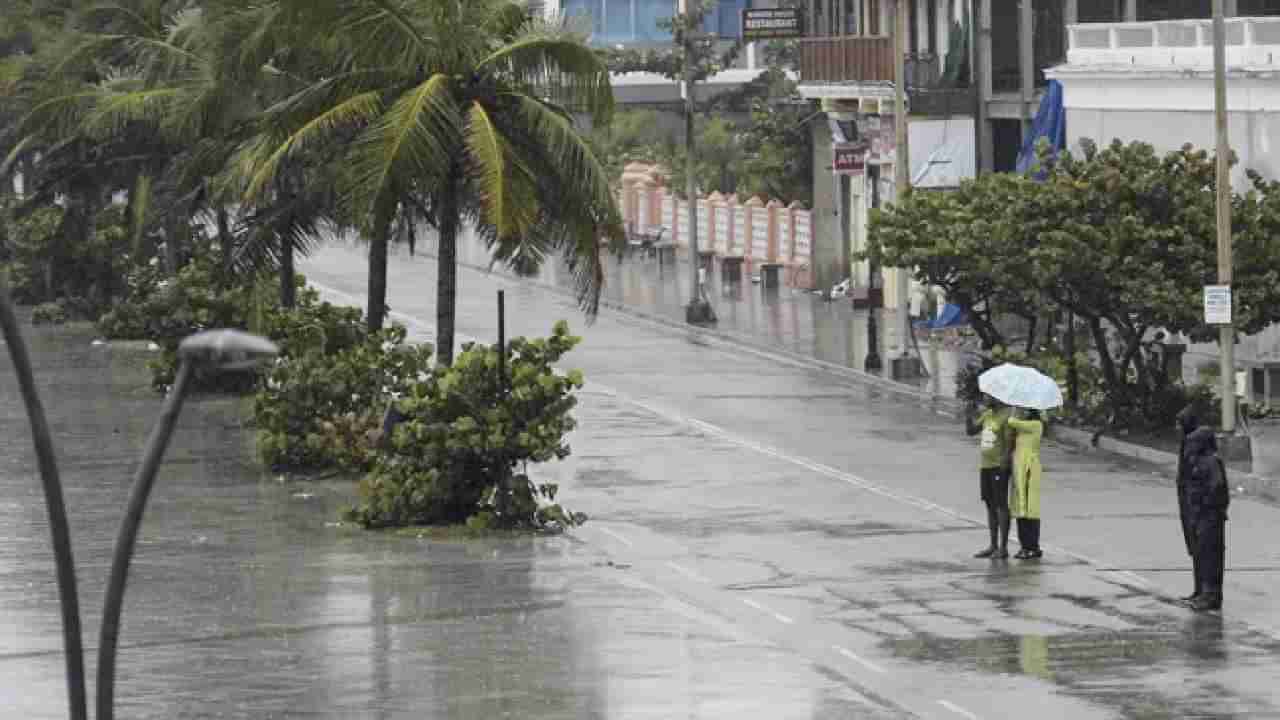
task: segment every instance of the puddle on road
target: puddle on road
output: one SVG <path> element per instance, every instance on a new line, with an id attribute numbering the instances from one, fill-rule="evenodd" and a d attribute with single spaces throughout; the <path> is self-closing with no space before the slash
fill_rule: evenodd
<path id="1" fill-rule="evenodd" d="M 1120 717 L 1139 719 L 1203 717 L 1280 717 L 1280 706 L 1276 706 L 1269 664 L 1280 650 L 1280 642 L 1256 632 L 1231 627 L 1218 615 L 1193 615 L 1155 628 L 1118 632 L 1080 632 L 1051 635 L 1022 635 L 992 634 L 975 638 L 952 638 L 918 632 L 910 637 L 883 640 L 882 647 L 897 658 L 985 675 L 1020 675 L 1048 682 L 1063 694 L 1120 711 Z"/>

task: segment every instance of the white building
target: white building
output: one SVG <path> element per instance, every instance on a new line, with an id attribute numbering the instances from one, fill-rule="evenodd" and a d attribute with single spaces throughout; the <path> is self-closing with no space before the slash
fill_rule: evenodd
<path id="1" fill-rule="evenodd" d="M 1063 84 L 1068 140 L 1075 146 L 1082 137 L 1104 144 L 1114 140 L 1150 142 L 1159 151 L 1176 150 L 1186 142 L 1212 153 L 1216 143 L 1211 20 L 1193 20 L 1075 25 L 1070 27 L 1067 62 L 1046 72 Z M 1232 187 L 1241 188 L 1246 169 L 1254 169 L 1269 179 L 1280 179 L 1280 17 L 1241 17 L 1227 19 L 1227 103 L 1230 144 L 1240 158 L 1232 173 Z M 1268 402 L 1280 397 L 1280 329 L 1273 328 L 1240 341 L 1236 357 L 1239 370 L 1247 370 L 1248 395 L 1253 402 Z M 1219 353 L 1215 343 L 1190 346 L 1183 373 L 1192 380 L 1197 366 L 1215 363 Z M 1269 13 L 1280 11 L 1280 0 L 1270 0 Z"/>
<path id="2" fill-rule="evenodd" d="M 1183 20 L 1158 22 L 1074 25 L 1070 29 L 1067 62 L 1046 72 L 1063 84 L 1068 137 L 1073 144 L 1086 137 L 1104 144 L 1114 139 L 1148 142 L 1161 151 L 1174 150 L 1187 143 L 1212 152 L 1215 142 L 1212 36 L 1211 20 Z M 1280 179 L 1280 17 L 1231 18 L 1227 19 L 1227 97 L 1230 143 L 1241 159 L 1233 174 L 1233 186 L 1242 183 L 1246 167 L 1256 170 L 1268 177 Z"/>

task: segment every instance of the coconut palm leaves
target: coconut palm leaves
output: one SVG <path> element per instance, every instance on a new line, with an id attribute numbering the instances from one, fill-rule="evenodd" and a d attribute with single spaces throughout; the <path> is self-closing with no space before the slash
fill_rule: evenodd
<path id="1" fill-rule="evenodd" d="M 393 223 L 406 213 L 422 213 L 440 233 L 437 347 L 443 362 L 451 361 L 453 342 L 454 249 L 459 231 L 469 224 L 489 243 L 496 260 L 530 273 L 549 257 L 562 254 L 574 272 L 580 302 L 586 311 L 595 312 L 602 282 L 601 242 L 622 243 L 621 219 L 604 171 L 575 128 L 570 112 L 581 113 L 594 122 L 606 122 L 614 107 L 607 69 L 578 33 L 563 23 L 533 17 L 523 5 L 505 0 L 407 2 L 403 0 L 340 0 L 317 10 L 304 0 L 276 0 L 273 16 L 292 37 L 322 37 L 315 47 L 302 47 L 289 71 L 321 78 L 269 110 L 267 122 L 279 141 L 252 153 L 255 191 L 277 173 L 280 162 L 308 146 L 348 131 L 351 173 L 341 185 L 343 197 L 369 228 L 372 260 L 382 253 Z M 386 298 L 370 294 L 371 323 Z M 371 265 L 370 289 L 385 282 Z M 278 47 L 279 42 L 260 37 L 260 45 Z M 315 59 L 327 56 L 327 66 L 316 66 Z"/>

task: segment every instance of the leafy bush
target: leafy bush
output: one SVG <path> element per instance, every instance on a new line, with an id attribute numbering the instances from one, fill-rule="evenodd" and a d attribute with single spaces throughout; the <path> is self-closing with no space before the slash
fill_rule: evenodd
<path id="1" fill-rule="evenodd" d="M 32 314 L 32 325 L 39 325 L 46 324 L 55 325 L 65 324 L 70 319 L 66 307 L 60 302 L 46 302 L 35 307 Z"/>
<path id="2" fill-rule="evenodd" d="M 6 212 L 4 239 L 4 260 L 10 272 L 14 300 L 20 303 L 50 302 L 66 298 L 76 298 L 75 307 L 68 307 L 73 317 L 96 318 L 104 310 L 118 290 L 117 285 L 131 262 L 128 252 L 123 209 L 109 205 L 91 218 L 87 229 L 77 216 L 57 206 L 38 207 L 19 219 Z"/>
<path id="3" fill-rule="evenodd" d="M 254 399 L 253 418 L 258 429 L 257 444 L 262 461 L 274 468 L 311 469 L 336 465 L 345 469 L 368 470 L 372 460 L 372 433 L 379 429 L 383 411 L 390 400 L 405 394 L 413 384 L 428 376 L 432 354 L 431 346 L 405 344 L 405 328 L 394 326 L 365 338 L 362 343 L 327 354 L 322 347 L 283 345 L 286 351 L 266 374 L 265 381 Z M 301 321 L 293 327 L 306 327 Z"/>
<path id="4" fill-rule="evenodd" d="M 388 451 L 379 453 L 372 470 L 359 484 L 360 505 L 348 512 L 348 518 L 369 527 L 466 523 L 472 527 L 544 527 L 554 522 L 565 526 L 584 520 L 555 505 L 538 508 L 538 497 L 553 501 L 557 489 L 551 485 L 535 486 L 526 474 L 513 473 L 518 466 L 567 457 L 570 452 L 565 436 L 576 426 L 571 413 L 577 402 L 574 392 L 584 381 L 579 370 L 560 376 L 551 367 L 581 340 L 569 334 L 568 325 L 561 320 L 547 339 L 512 339 L 509 350 L 507 383 L 498 373 L 498 349 L 468 343 L 451 367 L 435 369 L 424 381 L 414 383 L 396 408 L 406 417 L 395 429 Z"/>

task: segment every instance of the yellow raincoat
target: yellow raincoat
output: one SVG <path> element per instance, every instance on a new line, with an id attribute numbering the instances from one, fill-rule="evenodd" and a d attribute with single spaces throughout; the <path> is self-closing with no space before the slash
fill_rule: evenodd
<path id="1" fill-rule="evenodd" d="M 1013 518 L 1040 519 L 1040 492 L 1042 471 L 1040 453 L 1041 441 L 1044 427 L 1042 421 L 1011 418 L 1007 423 L 1016 433 L 1015 449 L 1013 455 L 1013 473 L 1010 488 L 1010 513 Z"/>

